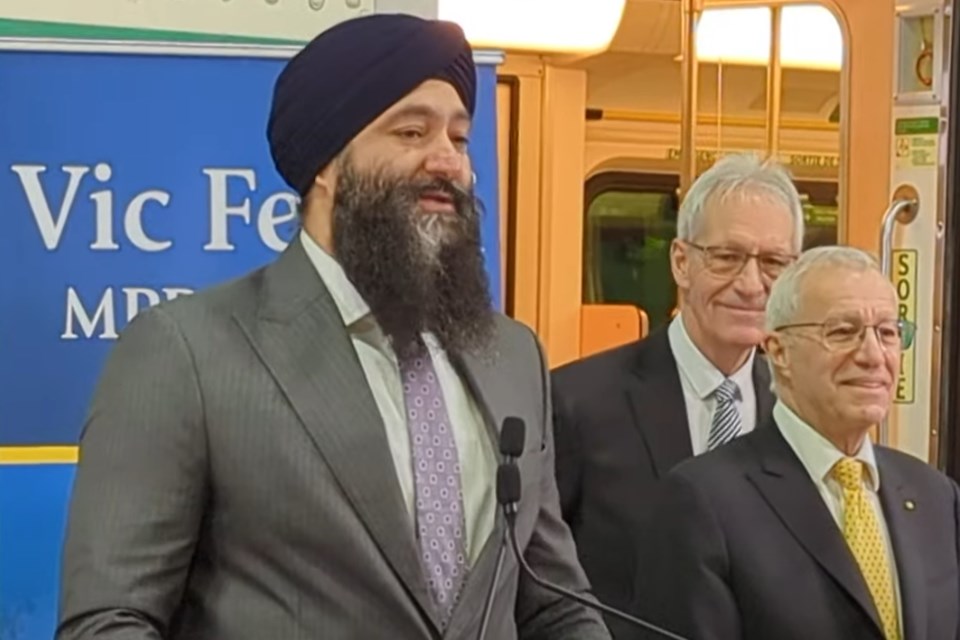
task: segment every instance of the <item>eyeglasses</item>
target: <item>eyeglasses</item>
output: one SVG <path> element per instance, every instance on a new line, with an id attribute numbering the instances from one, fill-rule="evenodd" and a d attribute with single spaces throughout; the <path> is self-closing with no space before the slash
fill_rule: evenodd
<path id="1" fill-rule="evenodd" d="M 799 328 L 820 328 L 820 341 L 827 348 L 836 351 L 847 351 L 859 348 L 863 342 L 867 329 L 872 329 L 881 345 L 886 349 L 908 349 L 913 343 L 916 332 L 916 325 L 907 319 L 885 321 L 872 325 L 868 325 L 847 320 L 833 320 L 821 323 L 802 323 L 780 326 L 774 331 L 780 331 Z"/>
<path id="2" fill-rule="evenodd" d="M 796 255 L 777 253 L 751 253 L 732 248 L 713 246 L 703 246 L 688 242 L 684 243 L 704 254 L 706 268 L 714 274 L 727 277 L 735 277 L 739 275 L 751 259 L 755 259 L 762 274 L 772 280 L 780 276 L 782 272 L 796 260 Z"/>

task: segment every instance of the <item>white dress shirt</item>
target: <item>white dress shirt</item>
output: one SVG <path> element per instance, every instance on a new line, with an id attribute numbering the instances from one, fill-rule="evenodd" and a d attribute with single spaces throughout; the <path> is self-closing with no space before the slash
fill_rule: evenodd
<path id="1" fill-rule="evenodd" d="M 379 327 L 368 306 L 336 260 L 324 251 L 307 233 L 302 231 L 299 235 L 307 254 L 329 291 L 348 331 L 383 421 L 398 480 L 412 524 L 415 520 L 415 493 L 412 460 L 403 391 L 397 358 L 389 342 Z M 497 463 L 489 436 L 481 414 L 473 398 L 437 341 L 431 334 L 424 334 L 423 339 L 430 353 L 443 394 L 457 446 L 461 470 L 461 484 L 464 506 L 467 557 L 473 565 L 493 529 L 495 513 L 494 477 Z"/>
<path id="2" fill-rule="evenodd" d="M 705 452 L 717 402 L 713 394 L 726 378 L 703 354 L 690 338 L 683 323 L 681 311 L 671 322 L 668 328 L 668 341 L 679 370 L 694 456 Z M 739 387 L 739 393 L 734 402 L 741 419 L 741 435 L 751 432 L 756 426 L 756 397 L 753 381 L 754 350 L 743 365 L 730 378 Z"/>
<path id="3" fill-rule="evenodd" d="M 824 501 L 834 520 L 842 532 L 844 503 L 842 488 L 831 472 L 836 463 L 847 456 L 782 402 L 778 400 L 773 409 L 773 415 L 778 429 L 791 448 L 800 460 Z M 880 476 L 871 439 L 867 436 L 854 458 L 861 461 L 865 466 L 864 482 L 867 499 L 874 511 L 883 537 L 889 565 L 891 569 L 895 600 L 902 630 L 902 607 L 896 563 L 884 514 L 879 500 Z"/>

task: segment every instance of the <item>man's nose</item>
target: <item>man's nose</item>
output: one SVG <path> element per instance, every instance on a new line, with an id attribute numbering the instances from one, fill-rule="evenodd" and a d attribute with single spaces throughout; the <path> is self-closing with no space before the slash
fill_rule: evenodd
<path id="1" fill-rule="evenodd" d="M 762 296 L 766 290 L 763 275 L 759 266 L 758 259 L 750 256 L 735 280 L 735 290 L 744 297 L 752 298 Z"/>
<path id="2" fill-rule="evenodd" d="M 880 341 L 875 328 L 871 327 L 864 328 L 864 334 L 860 345 L 855 354 L 855 358 L 858 363 L 868 366 L 875 366 L 883 364 L 887 350 Z"/>
<path id="3" fill-rule="evenodd" d="M 465 159 L 448 141 L 439 145 L 429 153 L 424 162 L 424 170 L 429 174 L 433 176 L 440 177 L 450 180 L 458 179 L 463 172 Z"/>

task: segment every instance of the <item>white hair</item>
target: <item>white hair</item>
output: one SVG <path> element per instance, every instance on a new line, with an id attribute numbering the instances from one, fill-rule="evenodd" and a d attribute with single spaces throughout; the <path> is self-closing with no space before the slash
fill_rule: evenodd
<path id="1" fill-rule="evenodd" d="M 778 200 L 789 210 L 794 222 L 793 248 L 796 253 L 801 251 L 804 233 L 804 216 L 799 194 L 787 170 L 774 160 L 762 160 L 758 155 L 751 153 L 725 155 L 694 182 L 680 205 L 677 222 L 677 236 L 680 240 L 692 242 L 701 228 L 703 215 L 708 202 L 726 199 L 732 194 L 762 194 Z"/>
<path id="2" fill-rule="evenodd" d="M 800 304 L 800 294 L 805 280 L 811 271 L 819 267 L 830 266 L 860 272 L 873 270 L 880 271 L 879 264 L 872 255 L 859 249 L 847 246 L 820 246 L 806 251 L 778 277 L 772 285 L 766 308 L 765 319 L 765 327 L 768 332 L 794 321 Z"/>

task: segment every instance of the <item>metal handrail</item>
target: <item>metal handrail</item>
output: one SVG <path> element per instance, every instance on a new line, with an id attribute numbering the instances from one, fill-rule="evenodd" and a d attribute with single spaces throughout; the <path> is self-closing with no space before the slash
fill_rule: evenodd
<path id="1" fill-rule="evenodd" d="M 892 268 L 893 234 L 897 222 L 906 225 L 912 222 L 915 218 L 919 203 L 917 199 L 903 199 L 895 199 L 884 214 L 881 235 L 881 269 L 888 278 L 892 276 Z"/>
<path id="2" fill-rule="evenodd" d="M 901 185 L 895 192 L 892 202 L 884 214 L 882 221 L 880 262 L 882 270 L 887 279 L 893 279 L 892 266 L 893 238 L 897 223 L 904 225 L 908 225 L 916 219 L 920 208 L 919 196 L 915 188 L 910 185 Z M 880 423 L 878 436 L 879 444 L 884 445 L 889 445 L 889 430 L 888 417 Z"/>

